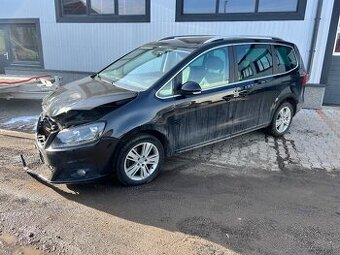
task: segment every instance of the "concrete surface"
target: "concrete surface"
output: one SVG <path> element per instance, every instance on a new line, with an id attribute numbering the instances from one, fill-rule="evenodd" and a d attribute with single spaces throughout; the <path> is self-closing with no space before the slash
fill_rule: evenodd
<path id="1" fill-rule="evenodd" d="M 0 129 L 0 135 L 12 137 L 27 139 L 33 140 L 35 139 L 35 135 L 30 133 L 23 132 L 11 130 L 5 129 Z"/>
<path id="2" fill-rule="evenodd" d="M 0 136 L 0 255 L 24 250 L 56 254 L 244 254 L 340 254 L 340 109 L 326 107 L 318 111 L 304 110 L 297 115 L 289 133 L 283 139 L 274 139 L 259 131 L 177 156 L 167 160 L 160 177 L 148 185 L 130 188 L 121 187 L 113 178 L 100 183 L 77 186 L 71 185 L 45 186 L 22 171 L 18 154 L 22 153 L 30 161 L 38 160 L 31 140 Z"/>
<path id="3" fill-rule="evenodd" d="M 314 170 L 333 171 L 340 170 L 340 107 L 324 107 L 319 110 L 311 110 L 303 109 L 294 117 L 290 131 L 282 138 L 275 139 L 260 131 L 237 137 L 237 138 L 189 152 L 183 155 L 184 158 L 199 160 L 212 165 L 229 165 L 256 169 L 257 168 L 265 169 L 269 171 L 289 171 L 289 169 L 302 168 L 308 170 Z"/>
<path id="4" fill-rule="evenodd" d="M 304 97 L 305 99 L 303 107 L 307 109 L 321 109 L 323 104 L 325 91 L 326 87 L 325 85 L 315 84 L 307 84 L 307 85 L 305 88 L 305 92 Z"/>

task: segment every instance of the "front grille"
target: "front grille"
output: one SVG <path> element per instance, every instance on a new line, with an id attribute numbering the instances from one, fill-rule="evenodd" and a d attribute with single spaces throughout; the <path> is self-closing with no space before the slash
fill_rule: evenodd
<path id="1" fill-rule="evenodd" d="M 37 140 L 43 147 L 46 143 L 46 142 L 52 133 L 56 132 L 59 128 L 56 122 L 55 122 L 50 118 L 46 116 L 45 117 L 41 117 L 38 122 L 37 131 Z"/>

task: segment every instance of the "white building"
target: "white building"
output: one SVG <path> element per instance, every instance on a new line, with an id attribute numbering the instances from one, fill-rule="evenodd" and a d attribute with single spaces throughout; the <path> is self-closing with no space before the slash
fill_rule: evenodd
<path id="1" fill-rule="evenodd" d="M 32 72 L 42 69 L 50 71 L 95 72 L 110 63 L 116 58 L 142 44 L 172 35 L 195 34 L 211 34 L 231 36 L 240 35 L 254 35 L 279 37 L 297 44 L 310 75 L 310 86 L 326 85 L 324 104 L 340 104 L 340 71 L 340 47 L 334 47 L 339 17 L 339 9 L 340 1 L 334 0 L 190 0 L 0 0 L 0 54 L 8 58 L 6 71 L 19 71 L 28 70 Z"/>

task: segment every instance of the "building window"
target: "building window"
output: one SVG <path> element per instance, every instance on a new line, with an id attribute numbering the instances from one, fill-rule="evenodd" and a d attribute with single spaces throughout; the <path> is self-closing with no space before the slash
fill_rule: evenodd
<path id="1" fill-rule="evenodd" d="M 31 19 L 14 19 L 12 20 L 0 19 L 0 54 L 5 56 L 8 65 L 42 66 L 43 66 L 42 48 L 39 25 L 39 20 Z"/>
<path id="2" fill-rule="evenodd" d="M 338 33 L 336 37 L 336 39 L 334 51 L 334 55 L 340 55 L 340 33 Z"/>
<path id="3" fill-rule="evenodd" d="M 14 24 L 9 26 L 10 34 L 9 32 L 10 43 L 12 46 L 12 55 L 14 63 L 27 62 L 38 63 L 40 58 L 39 54 L 38 45 L 38 38 L 36 28 L 34 24 Z"/>
<path id="4" fill-rule="evenodd" d="M 340 17 L 339 19 L 337 31 L 337 33 L 335 41 L 333 55 L 340 56 Z"/>
<path id="5" fill-rule="evenodd" d="M 55 0 L 57 22 L 86 22 L 90 23 L 99 22 L 150 22 L 150 0 Z"/>
<path id="6" fill-rule="evenodd" d="M 255 21 L 260 20 L 302 20 L 304 19 L 307 0 L 286 0 L 282 1 L 264 0 L 202 0 L 198 1 L 196 0 L 177 0 L 176 17 L 176 21 L 244 21 L 251 20 Z"/>

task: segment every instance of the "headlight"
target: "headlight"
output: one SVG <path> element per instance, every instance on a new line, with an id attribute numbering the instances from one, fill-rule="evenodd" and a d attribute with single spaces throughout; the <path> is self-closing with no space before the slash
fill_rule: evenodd
<path id="1" fill-rule="evenodd" d="M 103 132 L 105 127 L 105 123 L 101 122 L 90 124 L 74 127 L 60 131 L 54 139 L 52 143 L 51 147 L 55 149 L 68 147 L 80 145 L 93 142 L 99 139 Z"/>

